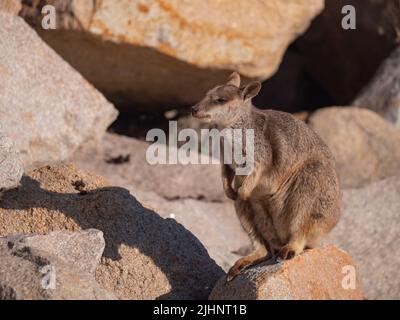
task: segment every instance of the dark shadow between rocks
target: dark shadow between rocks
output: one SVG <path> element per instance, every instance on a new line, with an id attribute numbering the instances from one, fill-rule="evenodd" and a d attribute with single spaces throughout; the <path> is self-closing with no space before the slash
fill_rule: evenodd
<path id="1" fill-rule="evenodd" d="M 200 100 L 207 90 L 217 85 L 225 82 L 228 76 L 233 71 L 200 68 L 148 47 L 102 40 L 98 37 L 82 31 L 52 30 L 48 31 L 37 28 L 37 31 L 44 41 L 49 45 L 121 110 L 126 111 L 132 110 L 149 112 L 185 108 Z"/>
<path id="2" fill-rule="evenodd" d="M 0 208 L 10 210 L 24 210 L 21 212 L 15 211 L 11 214 L 26 216 L 26 219 L 35 219 L 30 213 L 30 209 L 41 208 L 51 211 L 45 214 L 46 228 L 53 230 L 61 230 L 69 227 L 67 220 L 71 219 L 82 229 L 94 228 L 103 231 L 106 245 L 103 256 L 118 261 L 121 257 L 118 250 L 121 245 L 125 245 L 136 248 L 143 254 L 151 258 L 156 266 L 161 269 L 169 281 L 171 288 L 170 292 L 159 297 L 159 299 L 206 299 L 213 286 L 224 273 L 209 256 L 206 249 L 194 235 L 173 219 L 164 219 L 152 211 L 143 207 L 126 189 L 118 187 L 108 187 L 76 193 L 59 193 L 46 190 L 40 187 L 39 182 L 24 175 L 19 189 L 4 192 L 0 201 Z M 33 220 L 38 224 L 43 223 Z"/>

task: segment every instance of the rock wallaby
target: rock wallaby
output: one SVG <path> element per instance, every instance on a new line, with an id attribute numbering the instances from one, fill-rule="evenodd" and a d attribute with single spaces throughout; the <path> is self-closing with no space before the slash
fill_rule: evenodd
<path id="1" fill-rule="evenodd" d="M 222 164 L 222 174 L 223 186 L 227 197 L 235 201 L 236 213 L 244 229 L 248 234 L 253 243 L 254 251 L 237 261 L 227 274 L 227 281 L 231 280 L 247 267 L 269 259 L 280 261 L 291 258 L 305 249 L 317 246 L 322 238 L 337 224 L 340 216 L 340 190 L 333 156 L 328 148 L 318 135 L 303 122 L 286 113 L 273 110 L 260 110 L 252 105 L 252 98 L 259 93 L 262 85 L 258 82 L 253 82 L 241 88 L 239 74 L 235 72 L 229 78 L 225 85 L 218 86 L 209 91 L 199 103 L 192 107 L 192 115 L 203 121 L 214 123 L 221 130 L 227 128 L 246 130 L 254 129 L 254 166 L 250 174 L 241 176 L 236 173 L 236 164 Z"/>

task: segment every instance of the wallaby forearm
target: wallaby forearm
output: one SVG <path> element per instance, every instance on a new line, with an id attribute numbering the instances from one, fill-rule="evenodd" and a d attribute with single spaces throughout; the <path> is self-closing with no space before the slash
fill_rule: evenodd
<path id="1" fill-rule="evenodd" d="M 245 176 L 238 191 L 238 193 L 239 197 L 243 200 L 245 200 L 249 199 L 251 194 L 255 188 L 259 183 L 259 182 L 261 175 L 261 169 L 258 167 L 254 167 L 253 171 L 247 176 Z"/>
<path id="2" fill-rule="evenodd" d="M 235 175 L 234 171 L 233 170 L 229 165 L 223 164 L 222 165 L 222 179 L 224 191 L 228 198 L 235 200 L 237 199 L 237 193 L 233 188 L 232 186 Z"/>

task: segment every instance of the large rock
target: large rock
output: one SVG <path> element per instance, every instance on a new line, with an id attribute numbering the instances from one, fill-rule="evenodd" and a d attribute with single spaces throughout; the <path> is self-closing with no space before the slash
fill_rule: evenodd
<path id="1" fill-rule="evenodd" d="M 400 299 L 400 280 L 398 276 L 400 265 L 400 249 L 398 245 L 400 225 L 400 176 L 396 176 L 369 185 L 361 189 L 345 190 L 343 196 L 343 206 L 342 217 L 338 224 L 329 236 L 327 240 L 338 244 L 351 254 L 359 268 L 364 296 L 369 299 Z"/>
<path id="2" fill-rule="evenodd" d="M 22 179 L 20 189 L 5 192 L 0 203 L 0 235 L 23 233 L 45 233 L 51 230 L 75 230 L 94 228 L 103 231 L 106 246 L 101 262 L 96 271 L 96 280 L 106 289 L 122 299 L 203 299 L 207 297 L 215 283 L 224 273 L 209 256 L 205 248 L 189 231 L 172 219 L 164 219 L 152 211 L 143 207 L 126 189 L 110 186 L 101 178 L 75 169 L 71 166 L 46 167 L 34 171 Z"/>
<path id="3" fill-rule="evenodd" d="M 325 10 L 318 16 L 305 34 L 296 44 L 296 52 L 300 55 L 306 72 L 327 93 L 332 97 L 336 104 L 342 105 L 350 104 L 371 79 L 382 62 L 389 56 L 391 52 L 398 44 L 398 36 L 400 29 L 400 4 L 398 0 L 335 0 L 326 2 Z M 356 30 L 346 30 L 342 28 L 342 20 L 345 16 L 342 12 L 342 8 L 347 5 L 353 5 L 356 11 Z"/>
<path id="4" fill-rule="evenodd" d="M 400 173 L 400 133 L 398 129 L 374 112 L 366 109 L 349 107 L 332 107 L 318 110 L 310 117 L 309 122 L 310 126 L 316 131 L 327 144 L 335 156 L 339 178 L 343 188 L 359 187 L 373 181 L 377 180 Z"/>
<path id="5" fill-rule="evenodd" d="M 67 263 L 71 268 L 81 273 L 94 273 L 99 263 L 105 248 L 105 242 L 101 231 L 93 229 L 89 229 L 78 232 L 54 231 L 44 236 L 42 235 L 32 235 L 20 237 L 17 236 L 18 242 L 26 246 L 50 253 Z"/>
<path id="6" fill-rule="evenodd" d="M 237 70 L 244 76 L 263 79 L 267 78 L 275 72 L 288 45 L 309 26 L 310 22 L 324 7 L 324 0 L 294 0 L 262 1 L 254 0 L 242 2 L 202 0 L 192 1 L 168 0 L 154 0 L 150 1 L 128 0 L 121 1 L 107 0 L 100 1 L 54 0 L 25 3 L 21 14 L 32 24 L 36 25 L 43 39 L 48 43 L 98 88 L 119 105 L 126 104 L 132 107 L 160 108 L 169 109 L 190 104 L 197 101 L 209 88 L 225 80 L 229 70 Z M 58 25 L 56 30 L 41 30 L 41 7 L 48 3 L 54 4 L 57 9 Z"/>
<path id="7" fill-rule="evenodd" d="M 400 127 L 400 47 L 398 47 L 386 61 L 381 66 L 368 86 L 366 86 L 354 102 L 353 105 L 368 108 L 380 114 L 387 120 L 393 123 L 398 127 Z"/>
<path id="8" fill-rule="evenodd" d="M 106 300 L 115 299 L 114 295 L 102 288 L 94 279 L 94 272 L 104 249 L 104 240 L 101 232 L 94 230 L 88 230 L 75 233 L 65 232 L 54 232 L 47 235 L 19 235 L 0 239 L 0 299 L 15 300 L 41 299 L 50 300 Z"/>
<path id="9" fill-rule="evenodd" d="M 143 191 L 152 191 L 167 199 L 191 198 L 212 201 L 222 201 L 227 199 L 223 191 L 221 177 L 220 166 L 215 164 L 203 165 L 194 164 L 190 165 L 174 164 L 176 165 L 150 165 L 146 159 L 146 151 L 150 144 L 136 139 L 112 134 L 106 134 L 101 144 L 96 150 L 89 153 L 81 153 L 74 158 L 74 162 L 80 168 L 94 172 L 106 178 L 115 185 L 122 186 L 130 189 L 135 195 L 135 189 L 139 189 Z"/>
<path id="10" fill-rule="evenodd" d="M 222 189 L 220 165 L 149 165 L 146 160 L 146 150 L 149 144 L 135 139 L 112 134 L 106 134 L 101 145 L 96 151 L 89 153 L 82 153 L 75 158 L 74 162 L 78 167 L 103 176 L 113 184 L 126 188 L 144 205 L 166 218 L 172 217 L 195 235 L 207 249 L 211 257 L 225 270 L 229 269 L 240 256 L 234 253 L 242 248 L 249 245 L 249 240 L 238 220 L 232 203 L 225 195 Z"/>
<path id="11" fill-rule="evenodd" d="M 222 203 L 202 201 L 191 199 L 185 199 L 167 200 L 151 192 L 144 192 L 134 188 L 129 188 L 134 195 L 144 206 L 157 212 L 163 217 L 175 219 L 196 236 L 206 248 L 212 259 L 226 271 L 240 258 L 243 250 L 251 247 L 250 241 L 248 236 L 244 231 L 236 215 L 232 201 Z"/>
<path id="12" fill-rule="evenodd" d="M 13 142 L 9 138 L 5 136 L 0 132 L 0 192 L 18 186 L 20 180 L 22 176 L 23 172 L 22 162 L 21 161 L 18 152 L 15 150 Z"/>
<path id="13" fill-rule="evenodd" d="M 337 300 L 350 300 L 362 299 L 361 287 L 355 264 L 349 255 L 333 246 L 328 246 L 323 248 L 308 250 L 293 259 L 277 264 L 272 264 L 264 263 L 250 268 L 241 273 L 237 278 L 227 283 L 225 277 L 220 280 L 213 290 L 210 296 L 211 300 L 305 300 L 324 300 L 328 299 Z M 351 279 L 352 275 L 356 278 Z"/>
<path id="14" fill-rule="evenodd" d="M 51 49 L 47 46 L 29 26 L 19 17 L 0 11 L 0 79 L 0 123 L 4 131 L 15 143 L 26 169 L 65 160 L 71 156 L 78 148 L 88 147 L 99 140 L 107 127 L 116 118 L 116 111 L 110 103 Z"/>
<path id="15" fill-rule="evenodd" d="M 18 14 L 22 7 L 21 2 L 21 0 L 2 0 L 0 3 L 0 11 L 3 11 L 15 14 Z"/>

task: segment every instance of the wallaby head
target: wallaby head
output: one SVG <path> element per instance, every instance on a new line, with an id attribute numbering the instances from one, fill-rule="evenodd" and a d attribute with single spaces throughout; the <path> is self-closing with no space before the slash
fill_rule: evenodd
<path id="1" fill-rule="evenodd" d="M 245 112 L 248 112 L 248 109 L 251 105 L 251 99 L 257 95 L 261 88 L 261 84 L 254 81 L 243 87 L 240 87 L 241 77 L 236 71 L 230 75 L 226 84 L 218 86 L 208 91 L 205 97 L 198 103 L 192 107 L 192 113 L 193 117 L 200 119 L 205 122 L 209 122 L 224 126 L 228 126 L 233 123 Z"/>

